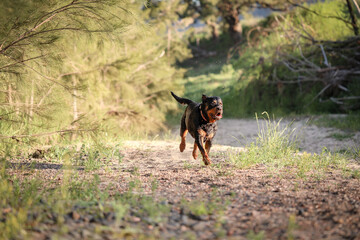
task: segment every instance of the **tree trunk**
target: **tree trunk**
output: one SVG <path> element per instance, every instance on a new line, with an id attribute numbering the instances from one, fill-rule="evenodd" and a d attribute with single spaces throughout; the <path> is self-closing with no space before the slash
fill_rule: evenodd
<path id="1" fill-rule="evenodd" d="M 229 26 L 229 32 L 231 36 L 235 43 L 239 42 L 241 40 L 242 34 L 242 27 L 239 20 L 239 13 L 236 6 L 234 6 L 234 4 L 227 0 L 226 0 L 217 5 L 222 15 L 226 22 Z"/>
<path id="2" fill-rule="evenodd" d="M 351 20 L 354 33 L 356 36 L 359 35 L 359 29 L 357 25 L 357 22 L 355 14 L 354 14 L 352 6 L 350 0 L 346 0 L 350 16 Z"/>
<path id="3" fill-rule="evenodd" d="M 73 88 L 74 86 L 73 93 L 73 121 L 76 121 L 78 119 L 78 115 L 77 98 L 76 82 L 76 78 L 73 74 L 72 78 L 73 82 Z"/>
<path id="4" fill-rule="evenodd" d="M 172 22 L 168 20 L 167 22 L 166 20 L 167 30 L 167 57 L 170 57 L 170 51 L 172 38 L 171 33 L 172 35 L 171 30 L 171 28 Z M 169 14 L 171 13 L 172 3 L 173 0 L 169 0 L 164 2 L 167 2 L 166 13 Z"/>
<path id="5" fill-rule="evenodd" d="M 12 95 L 12 88 L 11 83 L 9 83 L 8 88 L 8 101 L 11 108 L 13 104 Z"/>
<path id="6" fill-rule="evenodd" d="M 360 10 L 359 6 L 357 2 L 357 0 L 352 0 L 353 4 L 354 2 L 355 7 L 357 10 L 360 15 Z"/>
<path id="7" fill-rule="evenodd" d="M 34 79 L 32 79 L 31 88 L 30 104 L 30 108 L 29 110 L 30 122 L 33 116 L 34 102 Z"/>
<path id="8" fill-rule="evenodd" d="M 234 40 L 236 44 L 238 42 L 241 40 L 242 32 L 242 28 L 241 24 L 239 20 L 239 14 L 237 10 L 236 9 L 232 9 L 231 14 L 226 18 L 225 19 L 229 25 L 229 30 L 233 40 Z"/>
<path id="9" fill-rule="evenodd" d="M 219 37 L 219 32 L 217 26 L 217 24 L 215 22 L 208 20 L 206 22 L 209 27 L 210 25 L 211 30 L 212 38 L 214 41 L 217 41 Z"/>
<path id="10" fill-rule="evenodd" d="M 232 39 L 236 42 L 234 43 L 238 43 L 241 40 L 242 36 L 242 26 L 239 21 L 236 24 L 232 25 L 230 29 L 230 33 L 232 37 Z"/>
<path id="11" fill-rule="evenodd" d="M 125 41 L 124 42 L 124 54 L 126 58 L 127 56 L 127 51 L 128 53 L 127 49 L 127 45 Z"/>
<path id="12" fill-rule="evenodd" d="M 171 40 L 171 31 L 170 26 L 168 26 L 167 39 L 167 57 L 170 57 Z"/>
<path id="13" fill-rule="evenodd" d="M 75 121 L 78 120 L 78 112 L 77 99 L 77 95 L 76 84 L 77 86 L 76 76 L 72 75 L 73 85 L 73 124 L 75 124 L 71 127 L 75 127 L 76 125 Z M 72 141 L 73 141 L 77 138 L 77 134 L 74 130 L 74 132 L 71 132 L 70 139 Z"/>
<path id="14" fill-rule="evenodd" d="M 15 102 L 15 109 L 16 115 L 19 115 L 20 113 L 20 107 L 19 109 L 20 104 L 18 99 L 16 97 Z"/>

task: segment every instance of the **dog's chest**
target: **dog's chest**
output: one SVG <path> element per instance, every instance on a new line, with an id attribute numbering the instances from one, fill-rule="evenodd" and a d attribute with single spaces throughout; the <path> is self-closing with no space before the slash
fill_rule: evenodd
<path id="1" fill-rule="evenodd" d="M 204 138 L 205 137 L 207 139 L 211 139 L 215 136 L 217 129 L 217 124 L 215 123 L 206 123 L 208 124 L 204 124 L 200 126 L 200 128 L 205 134 Z"/>

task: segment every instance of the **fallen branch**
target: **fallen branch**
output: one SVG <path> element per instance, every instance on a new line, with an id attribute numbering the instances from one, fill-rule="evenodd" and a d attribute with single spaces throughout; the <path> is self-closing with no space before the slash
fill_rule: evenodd
<path id="1" fill-rule="evenodd" d="M 332 86 L 329 84 L 327 85 L 313 98 L 309 103 L 304 106 L 307 107 L 311 104 L 323 93 L 329 88 Z"/>
<path id="2" fill-rule="evenodd" d="M 328 62 L 327 57 L 322 44 L 320 44 L 320 46 L 324 59 L 324 64 L 329 67 L 330 67 Z"/>
<path id="3" fill-rule="evenodd" d="M 36 137 L 47 136 L 56 134 L 69 133 L 86 132 L 92 132 L 98 129 L 96 128 L 92 129 L 76 129 L 78 130 L 70 129 L 60 130 L 52 132 L 41 133 L 35 134 L 27 134 L 10 136 L 0 135 L 0 139 L 12 139 L 16 140 L 20 138 L 29 138 Z"/>

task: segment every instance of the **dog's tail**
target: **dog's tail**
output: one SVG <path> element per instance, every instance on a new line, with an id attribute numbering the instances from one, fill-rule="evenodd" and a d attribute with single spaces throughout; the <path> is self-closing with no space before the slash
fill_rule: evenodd
<path id="1" fill-rule="evenodd" d="M 175 98 L 176 102 L 177 100 L 180 104 L 184 104 L 182 105 L 186 104 L 189 105 L 187 104 L 193 103 L 193 101 L 189 99 L 179 97 L 172 92 L 171 91 L 171 95 Z"/>

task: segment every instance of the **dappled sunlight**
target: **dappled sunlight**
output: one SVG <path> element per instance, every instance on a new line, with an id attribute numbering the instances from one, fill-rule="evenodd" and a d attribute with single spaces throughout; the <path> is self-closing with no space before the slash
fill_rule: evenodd
<path id="1" fill-rule="evenodd" d="M 359 233 L 360 176 L 359 65 L 359 9 L 355 1 L 316 1 L 260 0 L 256 1 L 220 0 L 185 1 L 47 0 L 27 1 L 1 0 L 0 6 L 0 239 L 309 239 L 355 239 Z"/>

